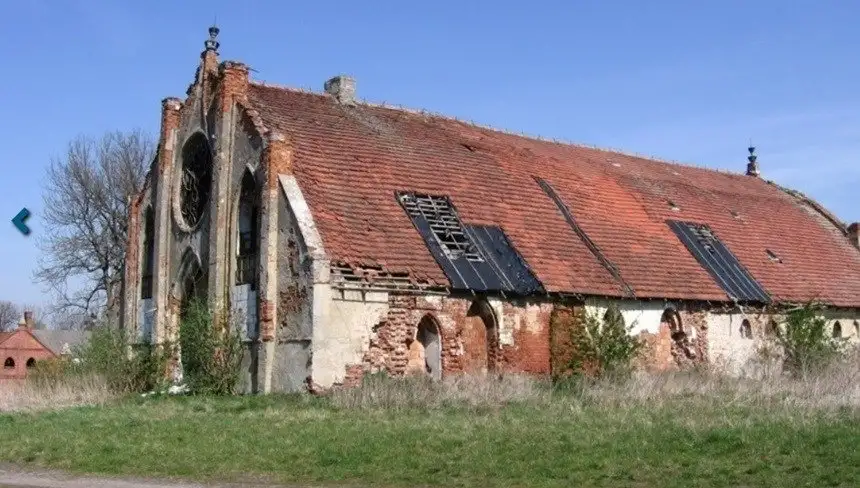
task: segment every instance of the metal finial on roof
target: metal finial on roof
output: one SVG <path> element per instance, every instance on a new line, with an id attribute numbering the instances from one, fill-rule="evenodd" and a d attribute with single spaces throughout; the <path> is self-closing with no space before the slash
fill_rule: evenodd
<path id="1" fill-rule="evenodd" d="M 217 26 L 213 24 L 208 30 L 209 35 L 209 39 L 206 40 L 204 44 L 207 51 L 213 51 L 217 52 L 217 50 L 220 44 L 216 39 L 220 31 L 220 30 Z"/>
<path id="2" fill-rule="evenodd" d="M 755 154 L 755 148 L 751 143 L 748 148 L 749 154 L 746 174 L 749 176 L 760 176 L 760 171 L 757 162 L 757 157 Z"/>

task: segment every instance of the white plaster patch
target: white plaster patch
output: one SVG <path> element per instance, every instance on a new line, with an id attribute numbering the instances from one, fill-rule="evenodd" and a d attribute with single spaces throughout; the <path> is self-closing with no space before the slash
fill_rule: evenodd
<path id="1" fill-rule="evenodd" d="M 441 308 L 443 300 L 443 295 L 423 295 L 422 300 L 426 303 L 433 306 L 435 308 Z"/>
<path id="2" fill-rule="evenodd" d="M 841 338 L 854 342 L 860 342 L 860 318 L 860 314 L 850 311 L 827 311 L 824 315 L 827 331 L 831 334 L 837 322 L 838 322 L 841 329 Z"/>
<path id="3" fill-rule="evenodd" d="M 252 290 L 250 284 L 244 284 L 242 285 L 233 285 L 231 292 L 231 314 L 236 326 L 240 328 L 243 339 L 247 340 L 256 338 L 258 334 L 257 307 L 257 295 L 256 291 Z"/>
<path id="4" fill-rule="evenodd" d="M 719 313 L 721 314 L 707 313 L 706 320 L 708 328 L 708 359 L 711 364 L 727 373 L 734 375 L 741 375 L 750 364 L 751 360 L 755 359 L 759 347 L 762 343 L 762 331 L 753 325 L 754 337 L 750 338 L 744 336 L 740 330 L 744 319 L 750 320 L 751 324 L 759 321 L 754 317 L 748 317 L 742 314 Z"/>
<path id="5" fill-rule="evenodd" d="M 383 292 L 375 292 L 372 297 L 375 301 L 369 301 L 360 297 L 364 294 L 359 293 L 357 300 L 335 300 L 331 298 L 331 289 L 328 285 L 316 284 L 314 288 L 313 358 L 312 373 L 314 382 L 325 388 L 343 381 L 347 366 L 362 363 L 364 354 L 368 351 L 373 327 L 385 319 L 389 311 L 388 294 Z M 328 298 L 323 297 L 327 292 Z"/>
<path id="6" fill-rule="evenodd" d="M 637 335 L 642 332 L 657 333 L 660 327 L 663 313 L 667 308 L 675 308 L 674 304 L 655 301 L 623 300 L 589 299 L 585 305 L 586 313 L 602 319 L 610 305 L 614 303 L 619 309 L 624 320 L 625 326 L 631 328 L 631 335 Z"/>
<path id="7" fill-rule="evenodd" d="M 503 301 L 497 298 L 488 298 L 487 301 L 493 311 L 496 320 L 496 324 L 499 337 L 499 344 L 505 346 L 510 346 L 514 344 L 513 328 L 510 324 L 510 320 L 507 320 L 503 312 Z M 441 300 L 441 297 L 433 297 Z"/>

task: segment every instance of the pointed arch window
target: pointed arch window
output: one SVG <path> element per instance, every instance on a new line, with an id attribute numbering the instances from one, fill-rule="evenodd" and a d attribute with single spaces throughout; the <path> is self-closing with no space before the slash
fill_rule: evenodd
<path id="1" fill-rule="evenodd" d="M 148 206 L 144 213 L 144 235 L 142 259 L 141 284 L 141 299 L 148 299 L 152 298 L 154 259 L 154 213 L 152 207 Z"/>
<path id="2" fill-rule="evenodd" d="M 841 338 L 842 336 L 842 329 L 840 321 L 836 321 L 833 326 L 832 331 L 832 337 L 835 338 Z"/>
<path id="3" fill-rule="evenodd" d="M 242 179 L 239 200 L 237 230 L 236 285 L 250 284 L 252 290 L 256 290 L 257 280 L 257 268 L 259 244 L 258 230 L 259 226 L 259 206 L 256 189 L 256 182 L 253 175 L 246 170 Z"/>

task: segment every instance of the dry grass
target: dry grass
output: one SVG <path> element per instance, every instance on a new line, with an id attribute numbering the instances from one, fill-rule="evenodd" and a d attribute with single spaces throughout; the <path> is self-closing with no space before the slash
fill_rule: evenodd
<path id="1" fill-rule="evenodd" d="M 730 377 L 712 369 L 656 374 L 638 373 L 626 380 L 569 381 L 555 387 L 546 381 L 523 375 L 509 375 L 483 378 L 464 376 L 449 377 L 438 383 L 422 377 L 390 378 L 373 375 L 365 379 L 360 387 L 334 391 L 331 396 L 334 406 L 350 409 L 435 409 L 452 407 L 495 408 L 510 404 L 521 404 L 549 407 L 561 407 L 566 410 L 594 406 L 613 408 L 670 408 L 679 404 L 716 408 L 761 408 L 773 413 L 794 413 L 845 410 L 860 412 L 860 354 L 854 354 L 845 361 L 821 373 L 796 380 L 773 369 L 760 369 L 755 377 Z"/>
<path id="2" fill-rule="evenodd" d="M 426 377 L 389 378 L 382 376 L 372 375 L 367 376 L 360 387 L 335 390 L 330 397 L 334 405 L 343 408 L 400 410 L 413 408 L 430 409 L 464 406 L 469 407 L 496 407 L 511 403 L 545 403 L 551 398 L 551 391 L 541 382 L 530 377 L 521 375 L 509 375 L 494 379 L 471 376 L 450 376 L 437 383 Z"/>
<path id="3" fill-rule="evenodd" d="M 116 397 L 111 393 L 105 381 L 99 377 L 74 375 L 56 380 L 29 380 L 0 383 L 0 412 L 36 411 L 58 409 L 77 406 L 94 405 L 102 405 Z"/>

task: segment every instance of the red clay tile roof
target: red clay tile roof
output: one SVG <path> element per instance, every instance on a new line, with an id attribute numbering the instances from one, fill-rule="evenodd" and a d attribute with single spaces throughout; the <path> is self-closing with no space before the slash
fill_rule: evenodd
<path id="1" fill-rule="evenodd" d="M 534 175 L 547 180 L 565 201 L 582 228 L 635 291 L 636 297 L 726 301 L 728 297 L 665 224 L 666 219 L 706 222 L 775 301 L 822 300 L 837 306 L 860 306 L 860 251 L 850 245 L 844 231 L 795 197 L 759 178 L 669 163 L 608 151 L 509 134 L 439 116 L 366 104 L 345 107 L 328 96 L 253 83 L 248 96 L 266 128 L 287 134 L 294 145 L 294 172 L 308 202 L 327 252 L 334 262 L 380 267 L 444 286 L 449 283 L 393 194 L 399 190 L 450 196 L 465 223 L 500 225 L 548 291 L 622 297 L 622 288 L 566 223 L 560 211 L 535 182 Z M 766 252 L 769 248 L 782 262 L 771 261 Z"/>

